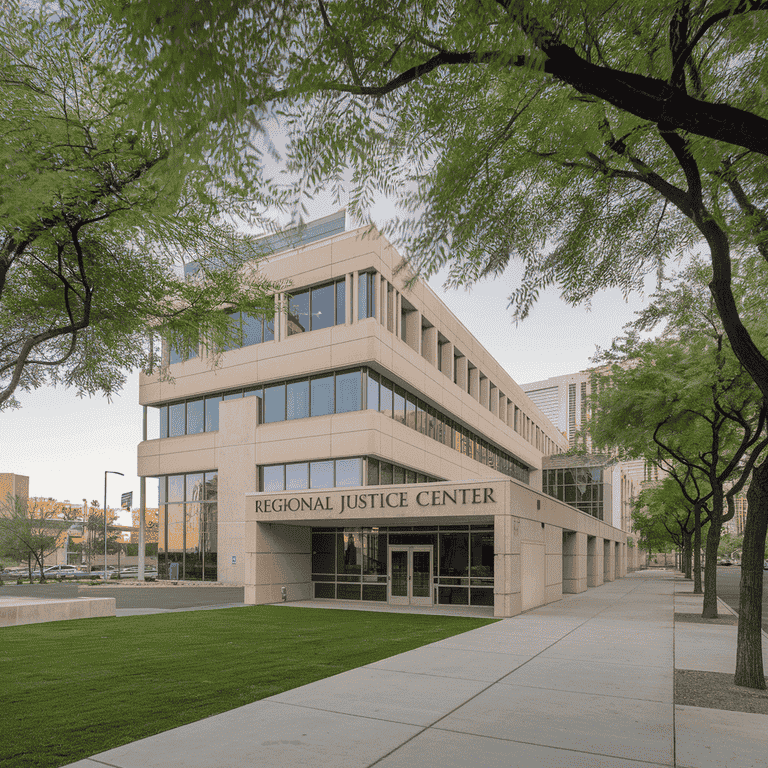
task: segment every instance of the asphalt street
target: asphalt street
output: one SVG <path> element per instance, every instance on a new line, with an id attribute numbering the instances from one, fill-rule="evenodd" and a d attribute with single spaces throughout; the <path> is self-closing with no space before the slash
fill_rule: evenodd
<path id="1" fill-rule="evenodd" d="M 6 583 L 2 587 L 3 594 L 18 596 L 67 598 L 93 596 L 115 597 L 117 609 L 162 609 L 169 610 L 244 603 L 244 587 L 213 586 L 209 587 L 202 586 L 186 587 L 182 586 L 120 587 L 82 585 L 67 583 L 29 584 L 19 585 Z M 718 596 L 738 613 L 740 566 L 718 567 Z M 764 571 L 763 606 L 763 629 L 768 633 L 768 571 Z"/>
<path id="2" fill-rule="evenodd" d="M 170 610 L 222 605 L 242 604 L 244 600 L 244 587 L 214 586 L 209 587 L 201 586 L 188 587 L 180 586 L 147 586 L 139 587 L 98 585 L 94 586 L 63 583 L 49 583 L 47 584 L 4 584 L 1 589 L 4 596 L 18 596 L 64 598 L 89 597 L 114 597 L 116 601 L 116 609 L 163 609 Z"/>
<path id="3" fill-rule="evenodd" d="M 719 566 L 717 569 L 717 588 L 718 596 L 722 599 L 732 608 L 738 613 L 739 605 L 739 585 L 741 573 L 741 568 L 738 566 Z M 764 631 L 768 632 L 768 571 L 763 570 L 763 577 L 762 625 Z"/>

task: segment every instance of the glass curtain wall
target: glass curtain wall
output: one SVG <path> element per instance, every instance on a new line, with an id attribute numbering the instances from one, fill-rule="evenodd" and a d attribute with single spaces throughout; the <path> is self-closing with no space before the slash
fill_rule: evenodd
<path id="1" fill-rule="evenodd" d="M 387 554 L 389 545 L 432 545 L 434 554 L 432 578 L 435 602 L 439 604 L 493 606 L 494 562 L 494 535 L 492 522 L 478 525 L 350 528 L 312 528 L 312 578 L 315 598 L 378 601 L 387 601 Z"/>
<path id="2" fill-rule="evenodd" d="M 217 577 L 217 497 L 218 473 L 214 471 L 164 476 L 159 479 L 158 577 L 164 580 L 172 576 L 187 580 L 215 581 Z M 178 564 L 177 568 L 171 568 L 172 563 Z"/>

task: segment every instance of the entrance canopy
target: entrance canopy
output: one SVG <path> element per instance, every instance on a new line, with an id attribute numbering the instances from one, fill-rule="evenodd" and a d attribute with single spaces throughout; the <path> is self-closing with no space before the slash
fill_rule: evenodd
<path id="1" fill-rule="evenodd" d="M 512 480 L 479 480 L 474 481 L 325 489 L 246 494 L 246 603 L 262 603 L 319 598 L 371 601 L 428 606 L 439 604 L 494 605 L 495 616 L 507 616 L 561 598 L 564 591 L 582 591 L 590 584 L 624 575 L 626 534 L 589 515 Z"/>

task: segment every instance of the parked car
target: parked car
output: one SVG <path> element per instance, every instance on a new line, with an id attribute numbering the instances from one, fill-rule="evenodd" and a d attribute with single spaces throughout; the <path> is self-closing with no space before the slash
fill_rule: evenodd
<path id="1" fill-rule="evenodd" d="M 724 558 L 719 561 L 718 564 L 724 566 L 730 566 L 732 565 L 732 561 L 730 559 Z"/>
<path id="2" fill-rule="evenodd" d="M 120 570 L 121 578 L 138 578 L 138 566 L 129 566 Z M 150 566 L 145 566 L 144 574 L 146 578 L 157 578 L 157 569 Z"/>
<path id="3" fill-rule="evenodd" d="M 763 565 L 764 570 L 768 570 L 768 560 L 765 560 L 764 563 L 764 567 Z"/>

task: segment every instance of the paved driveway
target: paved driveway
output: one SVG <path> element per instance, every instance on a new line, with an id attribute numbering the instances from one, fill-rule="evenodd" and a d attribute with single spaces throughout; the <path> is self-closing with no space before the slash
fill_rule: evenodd
<path id="1" fill-rule="evenodd" d="M 143 586 L 96 586 L 61 583 L 4 585 L 2 594 L 7 597 L 45 597 L 61 599 L 83 597 L 115 597 L 117 611 L 129 610 L 133 611 L 172 610 L 243 604 L 244 598 L 244 588 L 233 586 L 160 586 L 155 584 Z"/>

